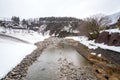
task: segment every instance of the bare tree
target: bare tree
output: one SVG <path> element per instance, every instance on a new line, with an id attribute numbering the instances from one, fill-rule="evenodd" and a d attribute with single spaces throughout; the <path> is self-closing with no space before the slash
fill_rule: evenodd
<path id="1" fill-rule="evenodd" d="M 94 39 L 98 36 L 100 31 L 103 26 L 104 26 L 104 27 L 108 25 L 110 21 L 105 17 L 100 17 L 102 18 L 96 17 L 89 17 L 91 18 L 87 18 L 81 22 L 78 28 L 80 33 L 80 35 L 84 35 L 88 37 L 90 38 L 88 39 Z"/>
<path id="2" fill-rule="evenodd" d="M 102 14 L 98 14 L 91 17 L 94 18 L 97 22 L 99 26 L 100 31 L 101 30 L 106 29 L 106 27 L 110 25 L 111 21 L 112 20 L 108 17 Z"/>

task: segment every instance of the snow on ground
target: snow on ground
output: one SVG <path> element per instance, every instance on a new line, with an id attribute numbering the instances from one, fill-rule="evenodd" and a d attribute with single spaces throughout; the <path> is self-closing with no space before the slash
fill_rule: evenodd
<path id="1" fill-rule="evenodd" d="M 0 38 L 0 64 L 1 62 L 0 67 L 0 78 L 4 77 L 7 73 L 19 63 L 20 63 L 23 58 L 27 55 L 31 53 L 34 49 L 37 49 L 35 48 L 37 47 L 32 44 L 27 44 L 20 42 L 16 42 L 15 40 L 13 41 L 12 39 L 6 38 Z M 19 39 L 21 39 L 31 43 L 34 43 L 38 41 L 42 41 L 50 36 L 47 36 L 49 35 L 43 36 L 40 34 L 36 32 L 32 31 L 28 32 L 28 30 L 19 30 L 15 29 L 17 30 L 10 29 L 12 30 L 1 28 L 0 26 L 0 34 L 3 34 L 15 37 Z"/>
<path id="2" fill-rule="evenodd" d="M 0 78 L 2 78 L 4 76 L 13 68 L 19 63 L 20 63 L 20 62 L 25 56 L 29 54 L 35 49 L 37 49 L 35 48 L 37 47 L 32 44 L 30 44 L 20 43 L 9 40 L 0 39 L 0 64 L 1 62 L 0 67 Z"/>
<path id="3" fill-rule="evenodd" d="M 44 36 L 36 32 L 32 32 L 34 33 L 17 33 L 9 34 L 5 33 L 8 35 L 13 36 L 20 39 L 27 41 L 31 43 L 36 43 L 34 42 L 42 41 L 50 36 Z"/>
<path id="4" fill-rule="evenodd" d="M 110 29 L 101 31 L 101 32 L 106 31 L 104 32 L 109 32 L 110 34 L 113 33 L 120 33 L 120 31 L 117 27 L 116 29 Z"/>
<path id="5" fill-rule="evenodd" d="M 4 34 L 11 36 L 21 39 L 27 41 L 31 43 L 36 43 L 34 42 L 42 41 L 50 36 L 47 34 L 43 36 L 42 34 L 34 31 L 23 30 L 17 29 L 16 30 L 10 29 L 12 30 L 7 29 L 5 30 L 4 28 L 0 28 L 0 33 L 2 33 L 3 34 L 3 32 L 7 32 L 5 33 Z"/>
<path id="6" fill-rule="evenodd" d="M 90 49 L 95 49 L 99 47 L 103 49 L 106 49 L 118 52 L 120 52 L 120 45 L 119 47 L 113 46 L 109 46 L 103 43 L 102 44 L 100 43 L 95 43 L 95 41 L 93 40 L 88 40 L 88 38 L 84 36 L 80 36 L 78 37 L 65 37 L 68 39 L 73 39 L 80 42 L 81 43 L 86 46 Z"/>

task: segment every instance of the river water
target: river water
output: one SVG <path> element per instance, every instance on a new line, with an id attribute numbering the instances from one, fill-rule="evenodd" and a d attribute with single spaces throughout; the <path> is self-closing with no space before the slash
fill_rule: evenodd
<path id="1" fill-rule="evenodd" d="M 69 46 L 58 47 L 52 46 L 54 47 L 49 47 L 43 51 L 41 55 L 34 64 L 29 67 L 27 77 L 26 75 L 26 80 L 57 80 L 59 74 L 59 70 L 60 66 L 62 63 L 60 63 L 60 60 L 65 60 L 69 63 L 72 63 L 74 66 L 79 67 L 85 66 L 89 66 L 89 62 L 80 55 L 76 50 Z"/>

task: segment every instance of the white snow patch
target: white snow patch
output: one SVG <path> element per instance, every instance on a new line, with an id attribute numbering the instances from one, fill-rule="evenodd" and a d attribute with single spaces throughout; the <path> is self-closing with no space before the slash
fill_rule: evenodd
<path id="1" fill-rule="evenodd" d="M 83 36 L 78 36 L 80 37 L 65 37 L 69 39 L 73 39 L 77 41 L 78 41 L 89 48 L 90 49 L 94 49 L 98 48 L 98 47 L 90 43 L 94 43 L 94 41 L 89 41 L 87 37 Z"/>
<path id="2" fill-rule="evenodd" d="M 42 41 L 50 36 L 43 36 L 43 35 L 36 32 L 33 33 L 24 33 L 26 34 L 22 33 L 24 34 L 20 33 L 22 34 L 18 33 L 8 34 L 7 35 L 13 36 L 20 39 L 27 41 L 31 43 L 36 43 L 34 42 Z"/>
<path id="3" fill-rule="evenodd" d="M 92 52 L 92 53 L 89 54 L 96 55 L 96 53 L 94 53 Z"/>
<path id="4" fill-rule="evenodd" d="M 34 42 L 42 41 L 47 38 L 51 36 L 47 35 L 49 34 L 45 34 L 44 36 L 40 33 L 33 31 L 29 31 L 28 33 L 28 30 L 24 30 L 16 29 L 17 30 L 10 29 L 12 30 L 7 29 L 5 30 L 4 28 L 0 28 L 0 33 L 2 33 L 3 34 L 2 32 L 7 32 L 5 33 L 4 34 L 11 36 L 21 39 L 27 41 L 31 43 L 36 43 Z"/>
<path id="5" fill-rule="evenodd" d="M 120 46 L 115 47 L 117 46 L 109 46 L 103 43 L 95 43 L 95 41 L 93 40 L 88 40 L 88 38 L 84 36 L 80 36 L 78 37 L 67 37 L 65 38 L 72 39 L 73 39 L 80 42 L 82 44 L 86 46 L 90 49 L 95 49 L 99 47 L 103 49 L 106 49 L 118 52 L 120 52 Z"/>
<path id="6" fill-rule="evenodd" d="M 101 54 L 98 54 L 98 57 L 101 57 Z"/>
<path id="7" fill-rule="evenodd" d="M 117 27 L 116 29 L 111 29 L 100 31 L 102 32 L 106 31 L 104 32 L 109 32 L 110 34 L 113 33 L 120 33 L 120 31 Z"/>
<path id="8" fill-rule="evenodd" d="M 35 45 L 29 44 L 20 43 L 16 42 L 2 39 L 0 39 L 0 50 L 1 48 L 0 52 L 1 56 L 0 57 L 0 64 L 1 62 L 0 67 L 0 78 L 4 77 L 11 69 L 12 71 L 12 67 L 13 69 L 19 62 L 20 64 L 20 62 L 25 56 L 29 54 L 34 50 L 37 48 L 34 46 Z"/>

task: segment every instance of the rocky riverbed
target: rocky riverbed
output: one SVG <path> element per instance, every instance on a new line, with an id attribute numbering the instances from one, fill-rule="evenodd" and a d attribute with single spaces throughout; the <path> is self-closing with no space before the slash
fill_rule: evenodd
<path id="1" fill-rule="evenodd" d="M 58 62 L 59 62 L 59 70 L 58 68 L 59 72 L 57 80 L 97 80 L 97 77 L 95 75 L 93 70 L 91 66 L 80 66 L 82 67 L 78 66 L 80 67 L 74 65 L 74 64 L 67 61 L 67 59 L 64 59 L 60 58 Z"/>

